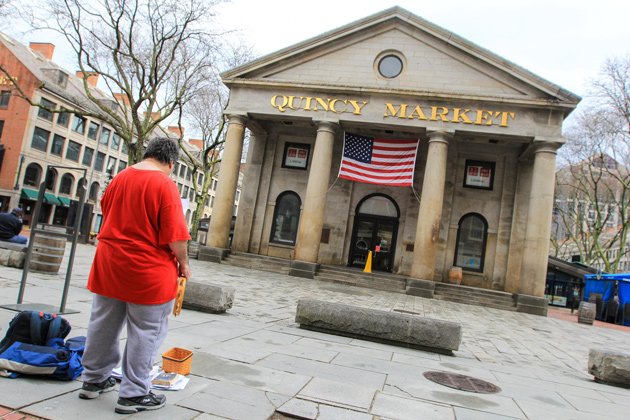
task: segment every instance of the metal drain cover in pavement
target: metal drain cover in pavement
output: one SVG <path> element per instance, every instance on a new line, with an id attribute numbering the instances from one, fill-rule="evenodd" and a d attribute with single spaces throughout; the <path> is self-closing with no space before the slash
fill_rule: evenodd
<path id="1" fill-rule="evenodd" d="M 496 393 L 501 391 L 501 388 L 489 382 L 469 376 L 441 371 L 429 371 L 422 374 L 428 379 L 436 383 L 452 388 L 465 391 L 479 393 Z"/>

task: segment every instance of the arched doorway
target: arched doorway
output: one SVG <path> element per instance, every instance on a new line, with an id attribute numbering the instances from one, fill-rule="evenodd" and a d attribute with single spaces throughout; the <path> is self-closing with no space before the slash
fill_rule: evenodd
<path id="1" fill-rule="evenodd" d="M 393 200 L 384 194 L 373 194 L 366 197 L 357 205 L 348 262 L 348 266 L 364 267 L 369 251 L 373 251 L 372 270 L 392 272 L 396 244 L 399 214 L 399 208 Z"/>

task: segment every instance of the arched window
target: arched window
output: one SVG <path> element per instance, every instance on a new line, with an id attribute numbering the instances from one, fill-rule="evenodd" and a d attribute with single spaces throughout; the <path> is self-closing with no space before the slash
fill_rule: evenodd
<path id="1" fill-rule="evenodd" d="M 98 182 L 93 182 L 90 188 L 89 195 L 89 200 L 96 201 L 100 186 Z"/>
<path id="2" fill-rule="evenodd" d="M 192 213 L 190 209 L 188 209 L 187 211 L 186 209 L 186 214 L 185 216 L 187 224 L 190 224 L 191 220 Z"/>
<path id="3" fill-rule="evenodd" d="M 399 211 L 396 204 L 389 198 L 380 194 L 375 194 L 365 198 L 358 208 L 358 213 L 363 214 L 399 218 Z"/>
<path id="4" fill-rule="evenodd" d="M 82 188 L 87 188 L 87 183 L 86 179 L 82 177 L 78 182 L 75 194 L 76 197 L 79 197 Z"/>
<path id="5" fill-rule="evenodd" d="M 59 193 L 61 194 L 65 194 L 70 195 L 71 193 L 74 182 L 74 178 L 71 174 L 67 173 L 62 176 L 60 184 Z"/>
<path id="6" fill-rule="evenodd" d="M 47 173 L 46 180 L 46 190 L 54 191 L 56 183 L 57 175 L 57 171 L 54 169 L 49 169 Z"/>
<path id="7" fill-rule="evenodd" d="M 34 163 L 30 163 L 27 167 L 25 172 L 23 184 L 26 186 L 33 186 L 37 187 L 39 186 L 42 170 L 41 166 Z"/>
<path id="8" fill-rule="evenodd" d="M 484 217 L 476 213 L 470 213 L 465 215 L 460 219 L 457 236 L 454 265 L 472 271 L 483 272 L 488 223 Z"/>
<path id="9" fill-rule="evenodd" d="M 274 212 L 270 242 L 289 245 L 294 245 L 296 239 L 300 214 L 301 201 L 298 195 L 291 191 L 287 191 L 280 194 L 277 199 Z"/>

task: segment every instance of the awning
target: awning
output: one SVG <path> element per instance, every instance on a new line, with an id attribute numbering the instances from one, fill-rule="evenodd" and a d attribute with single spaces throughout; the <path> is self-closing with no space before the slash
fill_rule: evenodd
<path id="1" fill-rule="evenodd" d="M 44 198 L 44 202 L 45 202 L 52 205 L 60 205 L 60 201 L 58 199 L 54 194 L 50 193 L 45 193 Z"/>
<path id="2" fill-rule="evenodd" d="M 26 188 L 24 188 L 22 189 L 21 198 L 32 200 L 37 200 L 38 194 L 38 192 L 39 191 Z"/>
<path id="3" fill-rule="evenodd" d="M 61 205 L 66 206 L 70 206 L 71 200 L 70 198 L 59 196 L 57 196 L 57 198 L 61 204 Z"/>
<path id="4" fill-rule="evenodd" d="M 26 188 L 23 187 L 21 197 L 25 199 L 32 200 L 36 201 L 38 197 L 39 191 Z M 44 202 L 48 204 L 55 205 L 63 205 L 61 200 L 58 199 L 58 197 L 51 193 L 46 192 L 44 196 Z"/>

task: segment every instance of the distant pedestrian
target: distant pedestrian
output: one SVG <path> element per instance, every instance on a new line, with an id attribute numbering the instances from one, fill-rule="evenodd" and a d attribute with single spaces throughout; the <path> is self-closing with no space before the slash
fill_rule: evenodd
<path id="1" fill-rule="evenodd" d="M 20 235 L 23 226 L 23 222 L 22 218 L 23 212 L 21 208 L 15 208 L 9 213 L 0 213 L 0 240 L 20 244 L 27 244 L 28 240 L 27 236 Z"/>
<path id="2" fill-rule="evenodd" d="M 187 254 L 187 242 L 190 238 L 184 217 L 178 189 L 169 176 L 180 154 L 177 142 L 167 138 L 157 138 L 149 141 L 142 161 L 119 173 L 107 187 L 101 201 L 103 224 L 98 237 L 99 241 L 88 281 L 88 289 L 95 293 L 88 327 L 85 353 L 83 357 L 83 385 L 79 395 L 82 399 L 92 399 L 115 388 L 115 381 L 111 376 L 112 370 L 121 362 L 119 335 L 126 324 L 127 338 L 122 356 L 122 378 L 115 412 L 123 414 L 162 408 L 166 401 L 166 396 L 153 394 L 150 390 L 153 361 L 167 334 L 168 320 L 176 293 L 178 273 L 188 278 L 191 274 Z"/>

